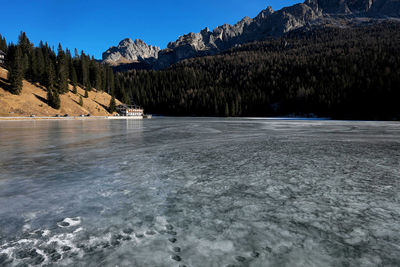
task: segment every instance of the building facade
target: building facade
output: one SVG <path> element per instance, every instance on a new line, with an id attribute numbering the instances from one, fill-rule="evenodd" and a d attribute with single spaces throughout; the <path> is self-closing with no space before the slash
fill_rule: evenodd
<path id="1" fill-rule="evenodd" d="M 1 49 L 0 51 L 0 64 L 3 65 L 4 65 L 5 61 L 5 57 L 6 55 Z"/>
<path id="2" fill-rule="evenodd" d="M 144 111 L 141 107 L 133 105 L 120 105 L 117 107 L 117 111 L 120 116 L 142 116 L 144 115 Z"/>

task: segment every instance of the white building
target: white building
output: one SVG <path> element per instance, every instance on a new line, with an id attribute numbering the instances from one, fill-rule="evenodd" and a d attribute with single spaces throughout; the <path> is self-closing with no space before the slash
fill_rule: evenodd
<path id="1" fill-rule="evenodd" d="M 117 107 L 117 111 L 120 116 L 142 116 L 144 115 L 144 111 L 141 107 L 133 105 L 120 105 Z"/>
<path id="2" fill-rule="evenodd" d="M 5 60 L 5 55 L 6 55 L 1 49 L 0 52 L 0 64 L 4 64 Z"/>

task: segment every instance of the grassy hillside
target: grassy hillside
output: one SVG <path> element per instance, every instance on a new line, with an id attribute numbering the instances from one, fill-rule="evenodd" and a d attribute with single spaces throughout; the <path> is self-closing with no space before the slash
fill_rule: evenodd
<path id="1" fill-rule="evenodd" d="M 89 93 L 89 98 L 84 98 L 84 90 L 78 86 L 78 94 L 74 95 L 71 91 L 73 86 L 69 85 L 70 91 L 66 94 L 60 96 L 61 102 L 61 108 L 58 110 L 53 109 L 48 105 L 46 100 L 47 92 L 45 88 L 37 84 L 33 84 L 25 80 L 23 82 L 23 89 L 21 95 L 14 95 L 6 90 L 8 86 L 7 75 L 7 70 L 0 67 L 0 116 L 5 117 L 9 117 L 28 116 L 32 115 L 39 116 L 54 116 L 58 114 L 62 115 L 67 114 L 71 116 L 76 116 L 90 114 L 93 116 L 105 116 L 110 115 L 106 109 L 110 103 L 111 97 L 109 94 L 94 90 Z M 83 98 L 83 106 L 78 105 L 80 96 Z M 117 100 L 115 100 L 118 106 L 121 103 Z"/>

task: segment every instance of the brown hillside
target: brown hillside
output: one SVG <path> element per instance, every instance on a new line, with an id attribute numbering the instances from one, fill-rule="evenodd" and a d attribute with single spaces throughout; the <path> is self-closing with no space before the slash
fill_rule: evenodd
<path id="1" fill-rule="evenodd" d="M 47 93 L 46 89 L 37 84 L 33 84 L 24 80 L 22 93 L 19 95 L 13 95 L 5 89 L 8 87 L 7 76 L 8 71 L 0 66 L 0 116 L 5 117 L 9 117 L 28 116 L 32 115 L 39 116 L 54 116 L 58 114 L 62 115 L 67 114 L 71 116 L 77 116 L 89 114 L 89 113 L 94 116 L 105 116 L 110 115 L 106 109 L 110 103 L 111 97 L 109 94 L 103 92 L 99 92 L 95 90 L 89 92 L 89 98 L 83 98 L 84 94 L 84 90 L 78 86 L 78 94 L 76 95 L 70 91 L 66 94 L 60 96 L 61 102 L 61 107 L 58 111 L 47 105 L 46 100 Z M 79 106 L 79 96 L 82 96 L 83 100 L 83 106 Z M 117 100 L 115 100 L 118 106 L 121 103 Z M 70 84 L 70 90 L 72 90 L 72 86 Z"/>

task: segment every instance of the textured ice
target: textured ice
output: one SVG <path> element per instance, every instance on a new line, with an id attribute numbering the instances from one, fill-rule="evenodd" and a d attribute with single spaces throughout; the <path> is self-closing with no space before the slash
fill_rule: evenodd
<path id="1" fill-rule="evenodd" d="M 72 121 L 0 122 L 0 266 L 35 265 L 96 266 L 351 266 L 400 266 L 400 123 L 391 122 L 293 121 L 256 119 L 210 119 L 156 118 L 144 121 Z"/>
<path id="2" fill-rule="evenodd" d="M 73 227 L 79 225 L 81 223 L 81 219 L 78 217 L 74 218 L 65 218 L 62 222 L 58 223 L 58 226 L 63 228 L 66 227 Z"/>

